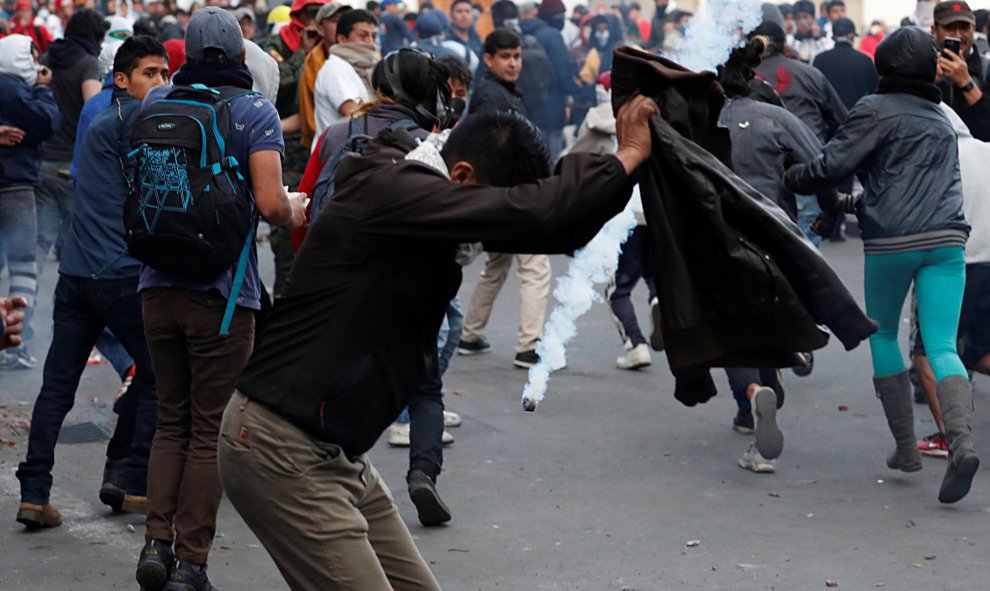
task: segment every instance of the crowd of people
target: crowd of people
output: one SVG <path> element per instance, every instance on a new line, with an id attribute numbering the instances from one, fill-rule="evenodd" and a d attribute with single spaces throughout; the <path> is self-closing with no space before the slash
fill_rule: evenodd
<path id="1" fill-rule="evenodd" d="M 293 0 L 290 5 L 162 0 L 2 1 L 0 16 L 0 264 L 6 271 L 10 297 L 1 298 L 0 372 L 35 369 L 43 355 L 43 383 L 33 410 L 27 453 L 17 472 L 22 491 L 16 519 L 33 530 L 61 525 L 61 514 L 50 501 L 57 438 L 86 366 L 98 351 L 120 375 L 116 429 L 108 446 L 98 498 L 114 510 L 148 515 L 135 577 L 145 591 L 209 591 L 207 568 L 223 493 L 258 537 L 292 589 L 439 589 L 367 453 L 383 433 L 390 445 L 409 448 L 408 492 L 425 527 L 453 518 L 437 489 L 445 447 L 462 418 L 444 409 L 442 377 L 453 359 L 491 352 L 485 330 L 514 260 L 520 285 L 519 328 L 512 365 L 525 370 L 538 364 L 552 276 L 549 255 L 578 250 L 639 191 L 637 170 L 652 157 L 661 107 L 655 97 L 634 96 L 613 110 L 611 73 L 619 55 L 637 55 L 674 69 L 693 15 L 656 0 L 650 19 L 637 3 L 566 8 L 562 1 L 420 4 L 415 12 L 398 0 L 353 5 L 336 0 Z M 990 212 L 983 168 L 990 132 L 988 13 L 958 1 L 924 3 L 892 33 L 875 21 L 862 39 L 842 0 L 799 2 L 764 5 L 761 25 L 738 33 L 737 46 L 718 69 L 719 125 L 731 141 L 731 169 L 803 241 L 845 241 L 847 216 L 854 213 L 865 251 L 865 311 L 877 324 L 870 341 L 876 390 L 897 447 L 886 463 L 893 470 L 918 472 L 921 452 L 948 459 L 937 499 L 951 504 L 965 497 L 980 464 L 972 443 L 972 373 L 989 373 Z M 640 214 L 605 293 L 618 333 L 616 368 L 637 371 L 666 346 L 658 285 L 665 281 L 647 218 Z M 738 464 L 755 472 L 774 472 L 785 440 L 775 418 L 784 401 L 782 362 L 725 369 L 738 408 L 731 427 L 754 438 Z M 52 340 L 46 352 L 36 337 L 38 278 L 55 261 Z M 261 283 L 255 229 L 266 221 L 276 269 L 272 286 Z M 465 310 L 457 296 L 462 269 L 484 253 L 483 271 Z M 897 347 L 901 308 L 910 294 L 913 313 L 910 365 Z M 918 440 L 912 406 L 927 401 L 940 431 Z M 651 330 L 641 329 L 630 297 L 641 278 L 647 285 Z M 794 350 L 798 377 L 814 371 L 814 353 Z"/>

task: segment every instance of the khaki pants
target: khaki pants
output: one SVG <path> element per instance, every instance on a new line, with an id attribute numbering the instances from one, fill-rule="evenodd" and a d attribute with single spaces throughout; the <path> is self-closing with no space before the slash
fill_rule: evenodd
<path id="1" fill-rule="evenodd" d="M 292 591 L 383 591 L 390 590 L 431 591 L 441 589 L 415 545 L 393 501 L 390 492 L 366 456 L 347 457 L 339 446 L 316 440 L 281 417 L 236 391 L 223 416 L 218 454 L 221 479 L 231 502 L 271 555 Z"/>
<path id="2" fill-rule="evenodd" d="M 551 268 L 549 257 L 545 255 L 539 255 L 488 253 L 486 264 L 470 301 L 465 321 L 462 340 L 473 341 L 483 337 L 495 300 L 504 284 L 514 255 L 518 262 L 517 275 L 520 281 L 520 308 L 519 329 L 516 348 L 516 353 L 534 350 L 542 335 L 548 297 L 550 292 Z"/>

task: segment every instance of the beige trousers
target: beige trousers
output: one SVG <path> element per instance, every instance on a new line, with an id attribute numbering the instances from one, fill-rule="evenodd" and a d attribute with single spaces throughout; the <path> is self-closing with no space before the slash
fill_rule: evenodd
<path id="1" fill-rule="evenodd" d="M 473 341 L 483 337 L 492 311 L 495 300 L 504 284 L 514 255 L 517 261 L 517 275 L 520 281 L 520 313 L 516 352 L 534 350 L 542 334 L 546 313 L 547 302 L 550 294 L 551 268 L 549 256 L 543 255 L 488 253 L 487 262 L 471 298 L 465 319 L 462 340 Z"/>
<path id="2" fill-rule="evenodd" d="M 439 591 L 439 585 L 415 545 L 393 501 L 391 493 L 365 454 L 348 458 L 337 445 L 317 441 L 281 417 L 236 391 L 223 416 L 218 453 L 219 472 L 227 495 L 243 519 L 267 549 L 292 591 Z"/>

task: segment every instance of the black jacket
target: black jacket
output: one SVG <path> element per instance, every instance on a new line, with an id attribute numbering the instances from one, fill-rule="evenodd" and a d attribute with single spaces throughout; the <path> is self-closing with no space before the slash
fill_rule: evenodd
<path id="1" fill-rule="evenodd" d="M 553 178 L 511 188 L 457 185 L 424 164 L 403 160 L 406 150 L 415 145 L 405 131 L 386 131 L 370 143 L 363 156 L 343 161 L 337 173 L 337 193 L 311 228 L 295 261 L 285 297 L 277 300 L 267 327 L 238 384 L 239 391 L 266 405 L 318 439 L 340 445 L 347 454 L 365 453 L 406 405 L 410 395 L 434 367 L 437 335 L 446 307 L 461 283 L 461 266 L 454 261 L 457 243 L 482 241 L 489 252 L 566 253 L 586 244 L 611 217 L 622 211 L 633 189 L 629 178 L 616 157 L 580 154 L 563 157 Z"/>
<path id="2" fill-rule="evenodd" d="M 706 400 L 716 393 L 708 367 L 784 367 L 798 364 L 796 353 L 824 347 L 829 337 L 817 325 L 826 324 L 849 350 L 876 330 L 836 274 L 784 211 L 733 174 L 729 167 L 729 136 L 716 123 L 724 99 L 712 73 L 696 74 L 665 60 L 626 47 L 617 51 L 612 77 L 613 104 L 616 109 L 637 91 L 658 101 L 662 115 L 652 121 L 654 157 L 638 171 L 647 225 L 656 252 L 655 272 L 668 360 L 677 380 L 675 396 L 689 406 Z"/>
<path id="3" fill-rule="evenodd" d="M 814 161 L 788 169 L 785 178 L 788 188 L 797 192 L 812 192 L 832 186 L 857 171 L 865 191 L 856 212 L 866 250 L 876 252 L 918 241 L 908 238 L 925 235 L 929 241 L 935 232 L 945 237 L 947 233 L 966 234 L 969 229 L 962 210 L 962 193 L 956 134 L 938 103 L 939 93 L 931 82 L 934 78 L 934 63 L 925 64 L 917 56 L 932 48 L 930 38 L 922 32 L 897 32 L 882 43 L 876 55 L 878 72 L 892 71 L 881 79 L 881 94 L 870 95 L 858 102 L 849 117 Z M 890 81 L 903 80 L 898 85 Z"/>
<path id="4" fill-rule="evenodd" d="M 514 83 L 504 81 L 488 71 L 479 83 L 471 97 L 468 109 L 468 115 L 484 113 L 515 111 L 526 117 L 526 111 L 520 94 L 517 90 Z"/>
<path id="5" fill-rule="evenodd" d="M 838 94 L 847 109 L 851 109 L 860 98 L 876 91 L 879 80 L 879 76 L 872 60 L 865 54 L 854 48 L 851 43 L 844 41 L 838 41 L 833 49 L 824 52 L 816 56 L 813 62 L 813 66 L 822 72 Z"/>

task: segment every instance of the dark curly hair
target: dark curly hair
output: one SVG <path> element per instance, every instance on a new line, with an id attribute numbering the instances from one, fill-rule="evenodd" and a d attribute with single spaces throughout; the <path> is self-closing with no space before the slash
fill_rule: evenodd
<path id="1" fill-rule="evenodd" d="M 725 64 L 718 66 L 718 80 L 728 97 L 741 97 L 749 96 L 752 92 L 750 83 L 754 77 L 757 69 L 762 61 L 762 57 L 770 44 L 770 40 L 766 37 L 758 35 L 750 38 L 746 44 L 733 50 Z"/>

